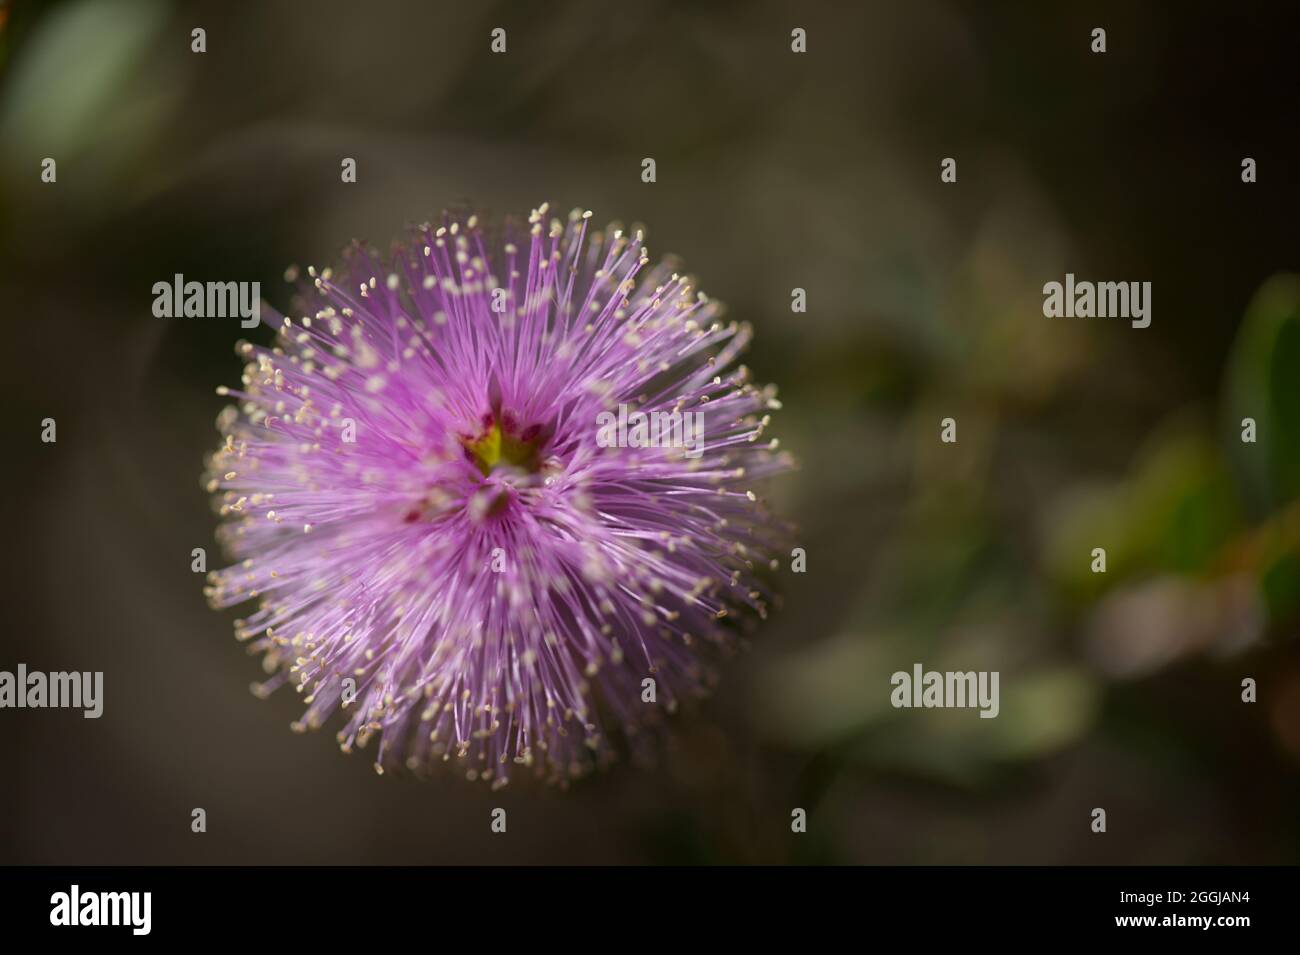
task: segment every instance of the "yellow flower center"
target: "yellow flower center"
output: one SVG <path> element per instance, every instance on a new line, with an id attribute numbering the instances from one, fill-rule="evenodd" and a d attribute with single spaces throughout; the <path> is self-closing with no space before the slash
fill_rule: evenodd
<path id="1" fill-rule="evenodd" d="M 540 451 L 537 442 L 523 440 L 504 433 L 495 421 L 484 434 L 476 439 L 463 443 L 470 453 L 476 466 L 485 477 L 498 468 L 512 468 L 536 474 L 541 468 Z"/>

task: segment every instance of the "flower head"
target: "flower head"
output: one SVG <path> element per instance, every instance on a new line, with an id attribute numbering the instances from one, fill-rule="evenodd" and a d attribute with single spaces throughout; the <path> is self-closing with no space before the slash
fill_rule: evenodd
<path id="1" fill-rule="evenodd" d="M 602 727 L 618 726 L 626 738 L 711 681 L 712 648 L 730 645 L 740 622 L 765 615 L 769 597 L 754 572 L 771 561 L 780 531 L 754 492 L 755 483 L 790 463 L 764 435 L 776 389 L 755 387 L 734 360 L 750 337 L 748 326 L 718 322 L 719 308 L 668 264 L 651 265 L 640 234 L 589 230 L 590 212 L 548 221 L 544 204 L 522 228 L 491 241 L 474 216 L 421 227 L 385 261 L 356 243 L 338 271 L 309 269 L 301 318 L 282 317 L 275 348 L 239 343 L 246 371 L 217 423 L 224 436 L 205 477 L 224 519 L 218 534 L 237 564 L 209 574 L 208 597 L 216 608 L 257 601 L 235 631 L 263 656 L 270 679 L 254 688 L 261 695 L 291 681 L 308 707 L 296 729 L 317 728 L 337 709 L 347 721 L 337 736 L 345 752 L 378 738 L 377 770 L 396 763 L 418 771 L 435 761 L 457 761 L 469 777 L 502 785 L 518 767 L 559 781 L 580 774 L 615 751 Z"/>

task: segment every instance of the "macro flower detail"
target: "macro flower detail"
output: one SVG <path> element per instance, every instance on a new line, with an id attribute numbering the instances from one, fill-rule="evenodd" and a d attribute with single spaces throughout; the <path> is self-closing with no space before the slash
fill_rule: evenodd
<path id="1" fill-rule="evenodd" d="M 544 204 L 522 224 L 488 231 L 472 216 L 421 226 L 386 259 L 355 242 L 337 270 L 308 268 L 296 317 L 279 316 L 275 347 L 238 343 L 245 374 L 217 422 L 225 441 L 211 457 L 205 480 L 224 519 L 217 533 L 235 564 L 209 574 L 206 592 L 214 608 L 256 602 L 235 630 L 262 658 L 269 679 L 255 687 L 260 696 L 291 682 L 307 707 L 295 729 L 315 729 L 341 711 L 340 745 L 346 752 L 377 739 L 376 769 L 399 765 L 418 772 L 444 760 L 497 787 L 523 770 L 563 784 L 647 736 L 643 728 L 714 682 L 712 664 L 772 603 L 764 578 L 787 531 L 765 508 L 754 487 L 792 463 L 765 434 L 776 388 L 755 386 L 736 359 L 751 337 L 748 325 L 720 322 L 720 308 L 666 261 L 652 265 L 640 233 L 589 229 L 591 212 L 550 220 Z"/>

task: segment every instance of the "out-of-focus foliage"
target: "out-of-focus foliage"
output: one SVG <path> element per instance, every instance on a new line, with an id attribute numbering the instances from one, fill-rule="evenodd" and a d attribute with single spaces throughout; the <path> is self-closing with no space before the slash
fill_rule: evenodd
<path id="1" fill-rule="evenodd" d="M 54 846 L 23 825 L 11 841 L 21 862 L 482 861 L 482 795 L 453 782 L 408 787 L 337 759 L 331 740 L 272 731 L 297 716 L 297 700 L 248 701 L 249 661 L 206 607 L 188 566 L 191 547 L 211 544 L 212 518 L 195 480 L 243 330 L 213 321 L 154 319 L 149 289 L 160 279 L 259 280 L 270 303 L 287 307 L 286 265 L 326 264 L 353 236 L 377 243 L 453 204 L 522 214 L 543 200 L 647 225 L 652 253 L 671 252 L 756 335 L 746 363 L 782 391 L 771 431 L 803 467 L 769 492 L 774 508 L 797 519 L 808 572 L 775 574 L 784 598 L 708 704 L 675 720 L 669 755 L 652 774 L 623 768 L 556 800 L 506 792 L 512 838 L 495 861 L 1295 861 L 1300 859 L 1300 508 L 1300 290 L 1294 241 L 1294 110 L 1290 27 L 1240 23 L 1230 3 L 1179 14 L 1131 3 L 1110 13 L 1111 54 L 1088 53 L 1089 18 L 1068 5 L 919 3 L 872 5 L 637 3 L 167 3 L 162 0 L 68 0 L 13 6 L 0 46 L 0 300 L 12 353 L 6 379 L 13 594 L 5 655 L 113 671 L 133 705 L 102 725 L 100 764 L 70 788 L 65 769 L 85 753 L 79 737 L 18 740 L 19 799 L 81 827 Z M 1043 317 L 1042 285 L 1065 275 L 1155 282 L 1153 326 Z M 890 675 L 918 663 L 930 670 L 1000 670 L 1001 712 L 893 709 Z M 199 788 L 222 816 L 224 837 L 181 849 L 160 825 Z M 31 421 L 59 417 L 59 455 L 34 450 Z M 1085 822 L 1095 804 L 1122 821 L 1115 838 L 1093 839 Z M 1247 148 L 1260 156 L 1260 183 L 1241 185 L 1236 164 Z M 788 52 L 793 19 L 808 27 L 809 54 Z M 59 159 L 58 186 L 39 182 L 41 158 Z M 509 53 L 489 52 L 489 30 L 509 29 Z M 810 811 L 808 834 L 789 833 L 793 807 Z M 641 157 L 657 158 L 659 182 L 640 182 Z M 208 53 L 189 52 L 193 27 L 208 29 Z M 944 156 L 957 157 L 958 182 L 938 180 Z M 341 158 L 357 159 L 357 183 L 340 183 Z M 808 312 L 791 313 L 791 288 L 808 291 Z M 1258 680 L 1259 703 L 1240 703 L 1246 677 Z M 1257 442 L 1241 442 L 1243 417 L 1256 420 Z M 1106 573 L 1090 569 L 1096 547 L 1107 551 Z M 951 416 L 957 443 L 938 440 Z"/>

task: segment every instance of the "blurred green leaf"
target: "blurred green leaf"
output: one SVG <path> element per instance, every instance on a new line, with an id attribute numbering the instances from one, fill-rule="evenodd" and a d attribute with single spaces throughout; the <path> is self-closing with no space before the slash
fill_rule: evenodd
<path id="1" fill-rule="evenodd" d="M 1248 307 L 1230 357 L 1226 383 L 1226 442 L 1254 513 L 1261 517 L 1300 495 L 1300 275 L 1276 275 L 1261 286 Z M 1241 441 L 1242 419 L 1253 418 L 1258 426 L 1256 444 Z"/>
<path id="2" fill-rule="evenodd" d="M 1261 586 L 1271 620 L 1285 620 L 1300 611 L 1300 557 L 1293 550 L 1270 555 L 1261 575 Z"/>
<path id="3" fill-rule="evenodd" d="M 166 17 L 166 8 L 153 0 L 100 0 L 70 4 L 51 12 L 16 62 L 0 115 L 0 123 L 6 143 L 20 143 L 39 150 L 40 155 L 63 157 L 96 145 L 103 133 L 103 113 L 112 105 L 132 69 L 138 65 Z"/>
<path id="4" fill-rule="evenodd" d="M 1092 723 L 1098 709 L 1100 690 L 1083 668 L 1057 667 L 1036 671 L 1000 674 L 1000 714 L 994 719 L 981 719 L 977 709 L 939 709 L 898 711 L 899 717 L 879 726 L 853 752 L 854 759 L 878 769 L 914 774 L 958 785 L 978 785 L 1007 764 L 1040 758 L 1063 748 L 1081 736 Z"/>
<path id="5" fill-rule="evenodd" d="M 1081 494 L 1063 507 L 1048 547 L 1054 577 L 1068 591 L 1088 600 L 1126 578 L 1159 572 L 1197 574 L 1209 570 L 1217 556 L 1241 526 L 1235 488 L 1219 450 L 1205 437 L 1180 427 L 1160 435 L 1137 460 L 1131 477 L 1113 486 Z M 1106 574 L 1092 573 L 1092 548 L 1105 548 L 1107 556 Z"/>
<path id="6" fill-rule="evenodd" d="M 770 667 L 756 683 L 754 699 L 756 716 L 769 737 L 787 745 L 813 748 L 844 740 L 888 710 L 888 676 L 895 668 L 891 666 L 893 640 L 848 631 Z"/>

